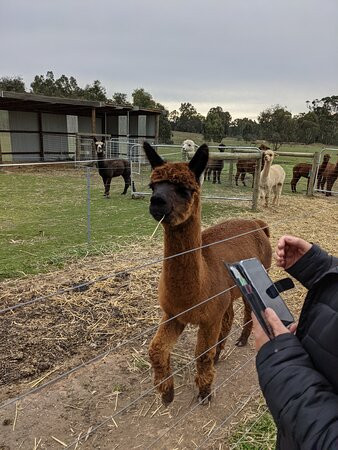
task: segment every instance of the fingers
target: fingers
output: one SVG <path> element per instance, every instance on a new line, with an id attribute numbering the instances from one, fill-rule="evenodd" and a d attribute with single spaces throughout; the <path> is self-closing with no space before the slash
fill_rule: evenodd
<path id="1" fill-rule="evenodd" d="M 270 308 L 266 308 L 265 313 L 266 318 L 271 326 L 273 330 L 275 336 L 286 333 L 290 333 L 289 329 L 287 329 L 278 317 L 274 310 Z"/>
<path id="2" fill-rule="evenodd" d="M 296 330 L 297 330 L 298 322 L 294 322 L 296 323 L 293 323 L 289 326 L 288 327 L 289 331 L 293 334 L 295 334 Z"/>

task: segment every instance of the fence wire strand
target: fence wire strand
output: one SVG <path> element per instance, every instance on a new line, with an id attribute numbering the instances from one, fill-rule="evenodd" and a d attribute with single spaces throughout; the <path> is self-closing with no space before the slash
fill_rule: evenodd
<path id="1" fill-rule="evenodd" d="M 154 259 L 141 265 L 135 266 L 125 270 L 101 276 L 92 280 L 77 284 L 68 288 L 60 289 L 47 295 L 38 297 L 4 308 L 0 309 L 0 314 L 12 311 L 18 308 L 33 304 L 37 302 L 44 301 L 54 296 L 61 295 L 92 285 L 98 282 L 105 281 L 111 278 L 140 270 L 146 267 L 179 257 L 190 253 L 196 251 L 234 239 L 269 228 L 269 224 L 265 226 L 246 232 L 207 244 L 180 252 L 170 256 Z"/>
<path id="2" fill-rule="evenodd" d="M 152 392 L 164 382 L 168 380 L 180 372 L 188 367 L 195 362 L 201 357 L 217 346 L 219 344 L 223 342 L 236 332 L 237 332 L 237 328 L 234 332 L 230 333 L 225 337 L 218 341 L 213 345 L 184 365 L 180 368 L 175 371 L 167 377 L 157 384 L 147 390 L 127 405 L 112 415 L 107 418 L 97 425 L 89 428 L 89 431 L 86 436 L 90 436 L 107 423 L 126 410 L 135 404 L 141 399 L 147 395 Z M 254 356 L 250 358 L 241 366 L 234 371 L 223 383 L 224 383 L 255 358 L 255 354 Z M 76 444 L 77 440 L 69 444 L 66 448 L 70 448 Z M 214 391 L 212 391 L 204 400 L 210 397 Z M 195 407 L 199 406 L 202 402 L 201 400 Z M 251 320 L 247 322 L 247 324 L 251 322 Z M 187 412 L 190 413 L 191 409 Z M 159 440 L 163 436 L 160 436 Z"/>

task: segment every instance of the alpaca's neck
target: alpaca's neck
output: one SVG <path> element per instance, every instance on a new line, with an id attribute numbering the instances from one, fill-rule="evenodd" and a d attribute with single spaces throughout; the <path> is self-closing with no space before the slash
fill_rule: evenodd
<path id="1" fill-rule="evenodd" d="M 192 286 L 197 288 L 202 281 L 203 276 L 203 267 L 204 263 L 201 250 L 199 249 L 173 258 L 165 259 L 163 265 L 162 277 L 165 284 L 172 294 L 179 301 L 179 297 L 186 294 L 183 289 L 183 286 Z M 193 215 L 184 223 L 176 227 L 172 227 L 168 225 L 164 225 L 164 254 L 165 258 L 193 249 L 200 247 L 202 243 L 200 215 L 200 207 L 197 207 Z M 194 279 L 190 282 L 188 280 L 190 276 Z"/>
<path id="2" fill-rule="evenodd" d="M 270 161 L 265 161 L 264 166 L 261 172 L 261 178 L 263 179 L 268 177 L 271 165 L 272 165 L 272 160 Z"/>
<path id="3" fill-rule="evenodd" d="M 105 157 L 104 153 L 97 153 L 97 158 L 98 162 L 97 163 L 99 168 L 101 168 L 105 166 L 105 160 L 104 162 Z"/>

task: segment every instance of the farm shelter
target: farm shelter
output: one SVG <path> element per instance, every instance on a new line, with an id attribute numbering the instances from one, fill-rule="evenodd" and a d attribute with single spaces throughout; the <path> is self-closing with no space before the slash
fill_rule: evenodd
<path id="1" fill-rule="evenodd" d="M 130 139 L 135 141 L 147 139 L 157 142 L 158 136 L 160 111 L 144 109 L 127 105 L 120 106 L 102 102 L 42 96 L 32 94 L 1 91 L 0 96 L 0 162 L 30 162 L 77 159 L 91 156 L 84 149 L 88 143 L 88 137 L 94 134 L 103 135 L 123 141 Z"/>

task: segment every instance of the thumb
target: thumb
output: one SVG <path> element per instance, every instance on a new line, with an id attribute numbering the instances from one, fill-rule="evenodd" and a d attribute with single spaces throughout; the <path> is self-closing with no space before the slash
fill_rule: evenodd
<path id="1" fill-rule="evenodd" d="M 275 336 L 278 336 L 279 334 L 288 333 L 290 332 L 284 325 L 279 318 L 275 312 L 272 308 L 266 308 L 265 313 L 266 318 L 271 326 L 274 332 Z"/>

